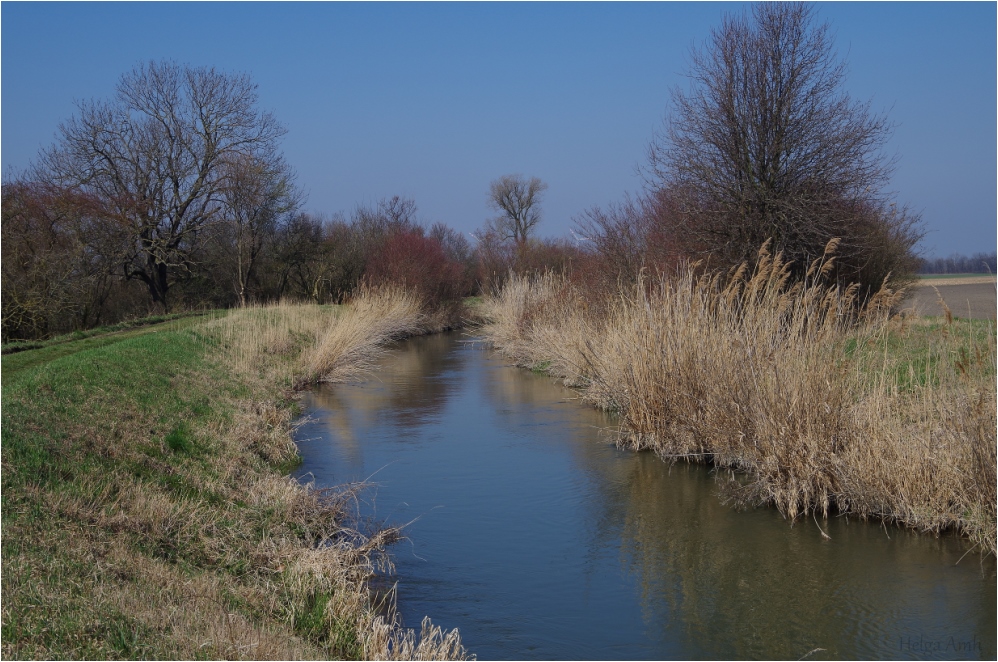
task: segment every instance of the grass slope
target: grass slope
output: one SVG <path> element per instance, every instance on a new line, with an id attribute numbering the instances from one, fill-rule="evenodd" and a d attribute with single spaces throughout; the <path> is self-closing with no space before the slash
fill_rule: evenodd
<path id="1" fill-rule="evenodd" d="M 374 612 L 365 582 L 398 532 L 387 530 L 366 538 L 350 526 L 355 487 L 330 492 L 307 489 L 284 475 L 298 458 L 289 434 L 294 396 L 265 366 L 294 364 L 319 338 L 285 330 L 281 348 L 262 348 L 268 356 L 242 357 L 254 374 L 235 366 L 231 330 L 244 325 L 244 336 L 262 337 L 249 311 L 235 324 L 228 318 L 199 323 L 185 319 L 108 336 L 95 336 L 2 357 L 2 653 L 4 658 L 78 658 L 265 659 L 393 657 L 463 657 L 458 637 L 425 624 L 420 642 Z M 308 314 L 327 335 L 336 330 L 338 316 L 311 306 Z"/>

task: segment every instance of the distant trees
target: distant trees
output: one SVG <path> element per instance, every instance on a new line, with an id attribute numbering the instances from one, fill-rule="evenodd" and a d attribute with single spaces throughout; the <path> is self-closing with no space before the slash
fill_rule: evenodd
<path id="1" fill-rule="evenodd" d="M 702 48 L 690 52 L 690 91 L 673 90 L 672 109 L 665 131 L 650 145 L 648 175 L 651 190 L 646 211 L 675 238 L 681 253 L 694 258 L 707 258 L 719 266 L 752 260 L 767 239 L 801 272 L 833 237 L 841 237 L 837 275 L 844 281 L 858 281 L 868 290 L 877 286 L 890 271 L 897 277 L 912 273 L 916 265 L 911 249 L 921 236 L 918 217 L 895 205 L 883 191 L 895 164 L 881 153 L 892 128 L 886 117 L 870 113 L 870 104 L 856 101 L 842 90 L 846 67 L 834 54 L 828 24 L 816 24 L 811 7 L 794 3 L 758 3 L 746 14 L 727 17 Z M 670 203 L 662 208 L 654 198 L 666 196 Z"/>
<path id="2" fill-rule="evenodd" d="M 972 255 L 953 254 L 944 258 L 922 259 L 918 273 L 925 274 L 949 274 L 972 273 L 987 273 L 994 274 L 998 273 L 998 254 L 993 253 L 976 253 Z"/>
<path id="3" fill-rule="evenodd" d="M 541 196 L 549 186 L 538 178 L 514 174 L 503 176 L 490 183 L 488 205 L 501 214 L 489 220 L 474 235 L 478 266 L 478 282 L 482 291 L 492 291 L 501 286 L 510 273 L 523 274 L 541 272 L 547 270 L 566 271 L 582 253 L 571 241 L 537 238 L 535 230 L 541 219 L 540 206 Z"/>
<path id="4" fill-rule="evenodd" d="M 492 221 L 491 229 L 500 239 L 513 241 L 520 248 L 525 246 L 533 230 L 541 219 L 539 205 L 541 195 L 548 186 L 537 177 L 526 178 L 518 174 L 503 176 L 491 182 L 488 199 L 489 205 L 501 214 Z"/>
<path id="5" fill-rule="evenodd" d="M 355 214 L 354 226 L 360 234 L 366 256 L 364 278 L 373 284 L 388 283 L 400 284 L 417 292 L 428 305 L 436 306 L 455 301 L 474 292 L 469 270 L 470 249 L 466 239 L 441 223 L 433 226 L 428 230 L 416 220 L 417 207 L 412 199 L 394 196 L 383 200 L 374 208 L 360 208 Z"/>
<path id="6" fill-rule="evenodd" d="M 225 188 L 221 190 L 219 216 L 200 230 L 205 238 L 189 251 L 190 274 L 170 288 L 186 306 L 222 307 L 285 298 L 322 303 L 347 301 L 361 282 L 400 284 L 418 293 L 426 304 L 453 314 L 460 299 L 476 292 L 479 269 L 478 256 L 464 236 L 439 222 L 428 228 L 418 220 L 415 201 L 398 196 L 386 198 L 375 205 L 359 207 L 349 220 L 336 216 L 328 218 L 295 210 L 298 198 L 281 160 L 275 169 L 261 174 L 255 161 L 226 165 Z M 138 279 L 126 279 L 119 266 L 131 245 L 122 241 L 119 218 L 107 215 L 102 204 L 73 190 L 44 182 L 18 180 L 3 183 L 2 228 L 2 303 L 4 340 L 44 337 L 148 312 L 149 293 Z"/>
<path id="7" fill-rule="evenodd" d="M 78 115 L 61 126 L 58 144 L 43 154 L 36 176 L 92 200 L 108 223 L 114 223 L 123 251 L 118 257 L 122 276 L 143 282 L 152 302 L 169 311 L 171 306 L 170 289 L 194 271 L 196 252 L 205 238 L 205 230 L 229 211 L 246 220 L 248 196 L 270 195 L 249 190 L 263 184 L 256 177 L 282 178 L 276 143 L 285 131 L 269 113 L 256 110 L 256 87 L 247 76 L 223 73 L 211 68 L 181 66 L 171 62 L 153 62 L 139 66 L 120 78 L 113 100 L 80 103 Z M 248 265 L 239 267 L 239 281 L 251 276 Z"/>
<path id="8" fill-rule="evenodd" d="M 428 305 L 439 305 L 473 294 L 475 261 L 467 239 L 440 223 L 428 228 L 418 219 L 416 201 L 402 196 L 390 196 L 375 204 L 358 207 L 348 220 L 338 216 L 328 219 L 302 213 L 295 214 L 278 227 L 267 262 L 272 280 L 262 291 L 271 298 L 287 297 L 318 302 L 338 302 L 348 299 L 362 280 L 377 284 L 389 282 L 400 284 L 418 292 Z"/>
<path id="9" fill-rule="evenodd" d="M 441 224 L 426 228 L 417 218 L 415 201 L 401 196 L 388 197 L 373 206 L 358 208 L 350 220 L 304 213 L 294 173 L 277 148 L 284 130 L 271 115 L 257 110 L 256 86 L 245 76 L 165 62 L 151 62 L 122 75 L 112 100 L 79 103 L 77 115 L 61 126 L 55 146 L 41 152 L 31 169 L 2 183 L 2 339 L 42 337 L 159 310 L 240 305 L 285 297 L 322 303 L 347 299 L 362 280 L 399 283 L 418 291 L 429 304 L 442 305 L 474 292 L 477 262 L 466 238 Z"/>

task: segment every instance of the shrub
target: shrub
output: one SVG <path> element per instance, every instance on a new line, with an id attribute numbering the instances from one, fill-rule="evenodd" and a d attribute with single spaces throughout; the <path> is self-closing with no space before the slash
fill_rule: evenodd
<path id="1" fill-rule="evenodd" d="M 379 247 L 369 256 L 365 270 L 365 277 L 369 283 L 376 286 L 392 284 L 414 290 L 431 307 L 458 299 L 462 293 L 463 265 L 448 258 L 440 241 L 424 235 L 421 230 L 407 229 L 390 234 Z"/>

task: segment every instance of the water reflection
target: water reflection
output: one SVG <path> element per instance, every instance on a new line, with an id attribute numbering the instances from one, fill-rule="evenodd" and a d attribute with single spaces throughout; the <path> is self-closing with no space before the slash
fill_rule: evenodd
<path id="1" fill-rule="evenodd" d="M 664 480 L 656 459 L 648 455 L 648 461 L 636 462 L 630 474 L 624 508 L 623 550 L 641 579 L 643 604 L 649 624 L 657 624 L 659 637 L 700 642 L 696 657 L 740 659 L 795 659 L 817 648 L 825 649 L 811 656 L 820 659 L 860 658 L 993 657 L 995 649 L 994 562 L 982 568 L 975 559 L 955 565 L 965 551 L 960 541 L 950 537 L 938 539 L 839 518 L 821 523 L 832 539 L 824 540 L 814 523 L 802 520 L 792 529 L 771 510 L 733 512 L 712 495 L 712 479 L 700 468 L 676 467 L 670 480 Z M 906 649 L 906 643 L 920 638 L 927 641 L 981 642 L 979 651 L 940 651 L 939 656 Z"/>
<path id="2" fill-rule="evenodd" d="M 405 343 L 405 350 L 391 352 L 389 360 L 382 361 L 373 377 L 364 383 L 341 388 L 325 386 L 309 394 L 311 408 L 323 410 L 324 435 L 337 440 L 341 452 L 345 455 L 352 466 L 362 466 L 364 446 L 356 435 L 357 431 L 366 430 L 379 426 L 385 426 L 401 430 L 410 429 L 438 418 L 447 400 L 449 391 L 457 387 L 454 367 L 460 359 L 451 349 L 455 338 L 444 334 L 438 334 Z M 403 433 L 396 435 L 396 440 L 403 444 L 410 436 Z M 406 387 L 418 383 L 418 388 Z M 315 434 L 314 428 L 308 432 Z"/>
<path id="3" fill-rule="evenodd" d="M 575 394 L 546 378 L 503 365 L 501 360 L 451 334 L 413 340 L 384 362 L 376 378 L 360 385 L 321 389 L 312 395 L 313 422 L 302 430 L 303 473 L 311 472 L 322 485 L 360 479 L 377 472 L 377 513 L 400 522 L 418 518 L 409 528 L 410 544 L 397 549 L 400 609 L 416 623 L 426 613 L 446 627 L 460 627 L 467 646 L 482 658 L 535 659 L 799 658 L 816 649 L 809 659 L 860 658 L 995 658 L 995 565 L 970 556 L 955 565 L 965 550 L 958 539 L 928 537 L 842 519 L 821 523 L 832 539 L 823 539 L 814 523 L 803 521 L 792 528 L 770 509 L 735 512 L 718 501 L 714 480 L 703 467 L 668 466 L 651 455 L 616 451 L 602 432 L 614 421 L 573 400 Z"/>

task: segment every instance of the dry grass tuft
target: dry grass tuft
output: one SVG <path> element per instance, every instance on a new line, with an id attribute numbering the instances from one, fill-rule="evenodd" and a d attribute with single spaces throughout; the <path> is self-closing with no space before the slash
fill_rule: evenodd
<path id="1" fill-rule="evenodd" d="M 390 342 L 421 331 L 421 324 L 424 319 L 418 297 L 404 290 L 388 287 L 363 289 L 351 306 L 351 314 L 323 332 L 314 347 L 305 353 L 302 379 L 307 382 L 328 381 L 343 381 L 368 371 L 377 357 L 383 352 L 383 347 Z"/>
<path id="2" fill-rule="evenodd" d="M 427 317 L 417 296 L 403 289 L 390 286 L 376 287 L 363 286 L 348 306 L 320 306 L 282 301 L 275 305 L 238 309 L 204 327 L 206 335 L 221 344 L 228 363 L 242 374 L 266 375 L 298 388 L 320 382 L 347 381 L 368 371 L 390 342 L 423 332 Z"/>
<path id="3" fill-rule="evenodd" d="M 423 619 L 419 636 L 412 630 L 399 628 L 393 623 L 379 616 L 372 624 L 364 644 L 364 658 L 375 660 L 452 660 L 465 659 L 467 653 L 461 644 L 460 638 L 456 630 L 448 632 L 443 630 L 438 626 L 434 626 L 428 617 Z"/>
<path id="4" fill-rule="evenodd" d="M 727 498 L 740 504 L 772 504 L 791 520 L 804 513 L 837 511 L 882 518 L 929 531 L 958 528 L 989 551 L 995 552 L 995 324 L 956 326 L 948 314 L 942 327 L 930 330 L 891 314 L 902 294 L 885 285 L 861 310 L 854 304 L 856 290 L 825 283 L 835 245 L 829 245 L 825 256 L 812 265 L 804 281 L 792 283 L 787 265 L 764 248 L 753 271 L 744 266 L 723 277 L 688 270 L 674 278 L 645 279 L 613 300 L 594 300 L 564 279 L 550 275 L 531 280 L 516 277 L 483 304 L 483 315 L 491 321 L 483 331 L 492 344 L 520 365 L 544 369 L 582 391 L 591 404 L 620 413 L 620 445 L 653 449 L 664 458 L 708 462 L 743 475 L 725 484 Z"/>

